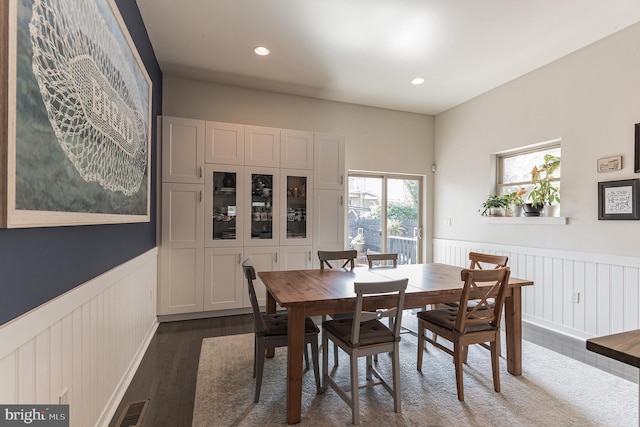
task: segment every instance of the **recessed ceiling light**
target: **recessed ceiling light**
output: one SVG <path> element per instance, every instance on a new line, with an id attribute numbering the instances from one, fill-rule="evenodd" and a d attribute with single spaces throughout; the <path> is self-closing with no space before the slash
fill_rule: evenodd
<path id="1" fill-rule="evenodd" d="M 419 85 L 423 83 L 424 83 L 424 78 L 418 77 L 419 78 L 415 78 L 410 82 L 414 85 Z"/>
<path id="2" fill-rule="evenodd" d="M 256 46 L 254 49 L 254 51 L 257 55 L 264 56 L 269 54 L 269 49 L 263 46 Z"/>

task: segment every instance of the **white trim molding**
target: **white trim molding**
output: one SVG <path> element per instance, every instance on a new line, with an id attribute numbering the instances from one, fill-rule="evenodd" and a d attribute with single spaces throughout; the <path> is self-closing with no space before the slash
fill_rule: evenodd
<path id="1" fill-rule="evenodd" d="M 70 411 L 70 426 L 108 426 L 157 328 L 157 247 L 85 283 L 0 327 L 0 402 L 7 404 L 57 404 L 61 394 L 67 389 Z"/>

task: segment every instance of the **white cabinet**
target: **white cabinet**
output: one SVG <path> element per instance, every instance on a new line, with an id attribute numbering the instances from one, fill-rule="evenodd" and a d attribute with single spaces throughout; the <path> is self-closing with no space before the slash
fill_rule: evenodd
<path id="1" fill-rule="evenodd" d="M 281 215 L 279 215 L 280 227 L 280 246 L 286 246 L 293 245 L 297 246 L 304 245 L 310 245 L 312 241 L 313 207 L 313 196 L 314 192 L 313 183 L 313 171 L 307 170 L 280 169 L 281 178 L 282 200 L 280 209 Z"/>
<path id="2" fill-rule="evenodd" d="M 246 289 L 244 274 L 242 267 L 243 255 L 243 247 L 236 248 L 205 248 L 205 254 L 204 295 L 204 311 L 215 310 L 231 309 L 243 307 L 244 301 L 248 296 Z"/>
<path id="3" fill-rule="evenodd" d="M 207 121 L 205 125 L 206 134 L 205 143 L 205 163 L 212 163 L 225 164 L 244 165 L 244 156 L 245 144 L 244 135 L 245 129 L 244 125 L 228 123 Z"/>
<path id="4" fill-rule="evenodd" d="M 340 136 L 330 134 L 316 133 L 314 136 L 314 170 L 315 188 L 339 190 L 344 190 L 345 186 L 345 147 L 344 138 Z"/>
<path id="5" fill-rule="evenodd" d="M 300 270 L 313 268 L 313 258 L 312 247 L 310 246 L 292 246 L 280 247 L 280 270 Z"/>
<path id="6" fill-rule="evenodd" d="M 344 192 L 341 190 L 328 190 L 316 188 L 314 194 L 313 249 L 314 255 L 320 250 L 343 250 L 345 247 L 345 217 Z M 313 260 L 315 268 L 320 267 L 316 254 Z"/>
<path id="7" fill-rule="evenodd" d="M 204 138 L 205 126 L 204 121 L 169 117 L 162 117 L 162 182 L 191 183 L 204 183 L 203 173 L 204 161 Z"/>
<path id="8" fill-rule="evenodd" d="M 245 125 L 245 165 L 251 166 L 280 167 L 280 129 Z"/>
<path id="9" fill-rule="evenodd" d="M 280 168 L 303 169 L 312 170 L 314 166 L 314 134 L 310 132 L 287 130 L 282 129 L 281 132 L 281 149 Z"/>
<path id="10" fill-rule="evenodd" d="M 257 272 L 319 267 L 316 251 L 344 249 L 344 147 L 344 138 L 334 135 L 210 121 L 162 117 L 162 180 L 159 222 L 159 269 L 158 314 L 171 315 L 212 311 L 247 309 L 250 305 L 241 263 L 244 259 L 251 258 Z M 259 277 L 255 284 L 260 304 L 266 304 L 266 291 Z"/>
<path id="11" fill-rule="evenodd" d="M 244 218 L 248 212 L 245 206 L 245 195 L 246 187 L 244 183 L 244 166 L 217 164 L 206 164 L 206 175 L 205 200 L 206 204 L 205 215 L 205 247 L 242 247 L 244 240 Z"/>
<path id="12" fill-rule="evenodd" d="M 202 185 L 194 184 L 164 183 L 162 190 L 162 231 L 160 249 L 160 285 L 158 294 L 159 314 L 163 315 L 202 311 L 203 307 L 203 265 L 204 247 Z"/>
<path id="13" fill-rule="evenodd" d="M 280 185 L 280 168 L 266 168 L 245 166 L 245 194 L 244 241 L 244 246 L 279 246 L 280 220 L 280 198 L 281 194 Z"/>

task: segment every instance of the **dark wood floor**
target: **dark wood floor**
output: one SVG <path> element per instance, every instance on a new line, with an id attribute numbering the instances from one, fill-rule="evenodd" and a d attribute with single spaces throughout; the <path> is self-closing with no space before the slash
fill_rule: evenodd
<path id="1" fill-rule="evenodd" d="M 163 323 L 158 328 L 129 387 L 126 392 L 109 426 L 115 426 L 119 416 L 127 402 L 150 399 L 150 403 L 142 424 L 143 427 L 191 427 L 192 420 L 197 372 L 201 346 L 203 338 L 248 333 L 253 332 L 253 320 L 251 315 L 233 316 Z"/>

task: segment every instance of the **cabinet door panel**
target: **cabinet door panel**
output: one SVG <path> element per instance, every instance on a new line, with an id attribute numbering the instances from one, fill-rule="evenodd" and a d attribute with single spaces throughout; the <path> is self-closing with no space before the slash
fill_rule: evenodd
<path id="1" fill-rule="evenodd" d="M 304 169 L 309 170 L 313 169 L 313 146 L 314 148 L 313 140 L 314 136 L 312 132 L 307 132 L 291 130 L 281 130 L 281 152 L 280 167 L 294 169 Z"/>
<path id="2" fill-rule="evenodd" d="M 202 293 L 203 289 L 203 249 L 194 247 L 178 247 L 162 246 L 161 251 L 161 285 L 159 291 L 159 314 L 163 315 L 196 312 L 203 311 Z"/>
<path id="3" fill-rule="evenodd" d="M 314 232 L 313 249 L 315 254 L 319 250 L 341 250 L 345 249 L 344 222 L 345 215 L 344 210 L 344 191 L 315 189 L 314 198 L 314 220 L 313 224 Z M 314 267 L 319 268 L 319 262 L 316 257 L 313 257 Z"/>
<path id="4" fill-rule="evenodd" d="M 245 211 L 244 242 L 245 246 L 273 246 L 279 244 L 280 222 L 280 169 L 276 168 L 247 167 L 245 169 Z"/>
<path id="5" fill-rule="evenodd" d="M 244 165 L 244 151 L 245 147 L 244 134 L 244 125 L 238 124 L 206 121 L 206 126 L 205 159 L 206 163 L 212 163 Z"/>
<path id="6" fill-rule="evenodd" d="M 311 269 L 313 264 L 312 247 L 310 246 L 289 246 L 280 248 L 280 270 L 298 270 Z"/>
<path id="7" fill-rule="evenodd" d="M 205 248 L 205 277 L 204 300 L 204 311 L 213 310 L 239 308 L 243 307 L 243 272 L 241 266 L 243 252 L 242 248 Z"/>
<path id="8" fill-rule="evenodd" d="M 282 193 L 280 213 L 280 245 L 291 245 L 298 246 L 311 244 L 312 240 L 313 208 L 313 182 L 312 171 L 304 170 L 299 170 L 281 169 L 281 191 Z"/>
<path id="9" fill-rule="evenodd" d="M 271 167 L 280 167 L 280 130 L 272 128 L 253 126 L 245 126 L 245 165 Z"/>
<path id="10" fill-rule="evenodd" d="M 314 170 L 315 188 L 343 190 L 345 184 L 344 180 L 345 164 L 344 138 L 338 135 L 322 134 L 316 133 L 314 136 Z"/>
<path id="11" fill-rule="evenodd" d="M 242 246 L 244 237 L 243 233 L 245 219 L 245 215 L 250 215 L 250 211 L 246 212 L 244 206 L 245 191 L 244 178 L 244 167 L 232 165 L 208 164 L 206 168 L 206 180 L 205 201 L 206 205 L 205 214 L 205 247 L 237 247 Z"/>
<path id="12" fill-rule="evenodd" d="M 187 183 L 203 183 L 204 145 L 204 121 L 169 117 L 162 117 L 162 180 L 166 182 Z"/>

